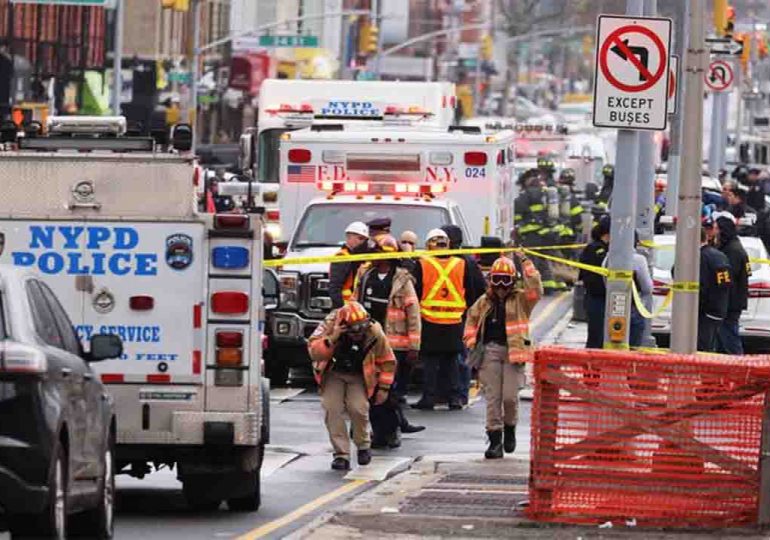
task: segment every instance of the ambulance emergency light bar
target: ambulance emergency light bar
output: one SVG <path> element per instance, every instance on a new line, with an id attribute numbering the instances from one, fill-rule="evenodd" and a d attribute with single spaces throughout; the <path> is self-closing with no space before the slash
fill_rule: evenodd
<path id="1" fill-rule="evenodd" d="M 431 196 L 446 192 L 447 188 L 446 184 L 438 183 L 425 183 L 407 182 L 402 178 L 397 181 L 392 181 L 378 182 L 377 180 L 367 181 L 350 181 L 342 182 L 324 181 L 316 183 L 319 190 L 329 192 L 330 196 L 334 194 L 364 195 L 368 194 L 379 195 L 424 195 Z"/>
<path id="2" fill-rule="evenodd" d="M 52 116 L 47 119 L 47 130 L 49 134 L 62 135 L 112 135 L 116 136 L 125 135 L 127 128 L 127 123 L 125 117 L 121 116 Z"/>

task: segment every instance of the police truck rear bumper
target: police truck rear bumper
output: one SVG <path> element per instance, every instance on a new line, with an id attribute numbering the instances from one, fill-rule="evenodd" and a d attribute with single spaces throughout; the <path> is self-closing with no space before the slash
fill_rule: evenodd
<path id="1" fill-rule="evenodd" d="M 322 319 L 311 319 L 305 318 L 296 313 L 288 312 L 273 312 L 271 315 L 271 322 L 270 326 L 271 334 L 271 339 L 276 343 L 282 345 L 291 345 L 302 346 L 306 344 L 308 339 L 312 334 L 320 323 Z"/>
<path id="2" fill-rule="evenodd" d="M 259 412 L 211 412 L 177 411 L 172 413 L 170 431 L 154 431 L 150 430 L 130 431 L 118 431 L 118 445 L 163 445 L 186 446 L 226 445 L 241 446 L 257 446 L 260 442 L 261 436 Z"/>

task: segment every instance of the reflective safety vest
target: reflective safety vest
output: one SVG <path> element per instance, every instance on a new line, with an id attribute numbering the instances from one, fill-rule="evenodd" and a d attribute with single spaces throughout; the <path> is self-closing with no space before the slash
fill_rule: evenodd
<path id="1" fill-rule="evenodd" d="M 348 303 L 352 298 L 354 289 L 355 281 L 355 271 L 351 270 L 348 274 L 343 284 L 341 292 L 342 298 L 344 303 Z M 351 254 L 347 246 L 343 246 L 336 254 L 336 256 L 347 256 Z"/>
<path id="2" fill-rule="evenodd" d="M 460 324 L 466 308 L 464 281 L 466 264 L 464 259 L 458 257 L 440 258 L 428 257 L 420 260 L 422 272 L 422 284 L 421 313 L 424 320 L 435 324 L 448 325 Z"/>

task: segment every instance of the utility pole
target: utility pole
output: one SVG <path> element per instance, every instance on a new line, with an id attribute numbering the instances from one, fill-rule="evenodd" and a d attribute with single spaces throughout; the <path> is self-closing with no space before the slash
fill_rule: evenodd
<path id="1" fill-rule="evenodd" d="M 684 117 L 683 112 L 686 83 L 685 71 L 683 62 L 689 35 L 688 2 L 676 2 L 678 9 L 674 22 L 674 48 L 680 60 L 679 67 L 679 73 L 675 74 L 677 78 L 676 113 L 670 116 L 671 127 L 668 163 L 666 202 L 666 215 L 673 216 L 677 214 L 678 204 L 679 183 L 681 168 L 681 144 Z"/>
<path id="2" fill-rule="evenodd" d="M 191 152 L 195 154 L 199 137 L 198 129 L 199 125 L 197 110 L 198 100 L 197 89 L 201 74 L 200 58 L 201 54 L 200 43 L 200 24 L 202 0 L 192 0 L 191 10 L 193 19 L 192 23 L 193 35 L 192 56 L 190 70 L 191 74 L 189 102 L 190 103 L 189 120 L 192 130 L 192 145 Z"/>
<path id="3" fill-rule="evenodd" d="M 613 193 L 626 195 L 613 197 L 611 208 L 611 239 L 608 256 L 608 269 L 610 273 L 607 282 L 604 333 L 604 348 L 628 348 L 632 297 L 632 284 L 633 266 L 634 240 L 637 197 L 637 185 L 639 176 L 640 140 L 638 130 L 618 129 L 617 155 Z M 609 338 L 609 320 L 611 316 L 619 317 L 621 309 L 624 313 L 623 340 Z M 644 15 L 644 0 L 626 0 L 626 15 L 633 17 L 640 17 Z"/>
<path id="4" fill-rule="evenodd" d="M 639 155 L 638 176 L 636 188 L 637 199 L 636 230 L 641 242 L 651 242 L 654 237 L 654 200 L 655 164 L 656 160 L 654 136 L 652 132 L 640 132 L 639 137 Z M 655 342 L 651 332 L 651 320 L 645 318 L 645 329 L 642 344 L 646 346 L 654 346 Z M 657 0 L 644 0 L 644 16 L 653 17 L 657 15 Z M 642 250 L 648 261 L 648 266 L 652 267 L 652 249 L 646 247 Z M 646 305 L 647 310 L 651 309 L 652 305 Z"/>
<path id="5" fill-rule="evenodd" d="M 705 47 L 705 0 L 689 0 L 688 5 L 689 33 L 687 49 L 683 61 L 686 93 L 683 113 L 686 129 L 683 133 L 683 145 L 676 233 L 675 282 L 682 285 L 674 286 L 671 337 L 671 350 L 675 353 L 687 354 L 694 353 L 697 348 L 698 303 L 699 299 L 698 289 L 700 264 L 701 204 L 701 172 L 702 150 L 704 73 L 708 59 L 708 53 Z"/>
<path id="6" fill-rule="evenodd" d="M 116 0 L 115 15 L 114 44 L 115 48 L 114 53 L 112 109 L 115 116 L 121 116 L 121 109 L 122 79 L 122 60 L 124 27 L 124 0 Z"/>

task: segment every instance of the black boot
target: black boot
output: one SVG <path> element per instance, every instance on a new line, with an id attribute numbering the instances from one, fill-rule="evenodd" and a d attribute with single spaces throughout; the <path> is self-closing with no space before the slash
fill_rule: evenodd
<path id="1" fill-rule="evenodd" d="M 489 446 L 485 452 L 485 458 L 490 459 L 497 459 L 503 457 L 503 445 L 502 441 L 503 431 L 488 431 L 487 433 L 489 440 Z"/>
<path id="2" fill-rule="evenodd" d="M 516 426 L 514 425 L 505 425 L 504 428 L 504 449 L 505 453 L 514 453 L 516 446 L 516 436 L 515 432 Z"/>

